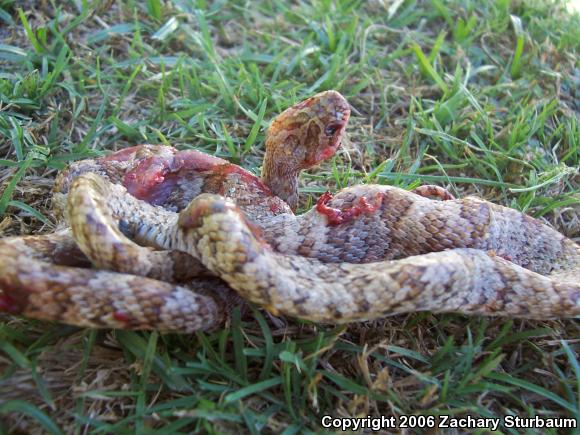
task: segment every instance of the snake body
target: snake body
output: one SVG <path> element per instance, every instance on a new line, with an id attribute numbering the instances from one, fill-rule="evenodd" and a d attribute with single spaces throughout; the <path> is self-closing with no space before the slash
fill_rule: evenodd
<path id="1" fill-rule="evenodd" d="M 78 176 L 88 173 L 98 174 L 110 182 L 124 186 L 130 194 L 128 202 L 137 198 L 165 208 L 156 207 L 155 212 L 184 209 L 190 200 L 202 192 L 215 192 L 234 198 L 241 207 L 257 221 L 265 220 L 280 213 L 291 213 L 297 197 L 297 178 L 299 171 L 331 156 L 339 146 L 350 112 L 349 105 L 339 93 L 327 90 L 287 109 L 273 121 L 267 132 L 265 164 L 262 179 L 227 161 L 195 150 L 180 151 L 164 146 L 142 145 L 122 150 L 105 157 L 75 162 L 57 176 L 53 196 L 53 207 L 58 218 L 63 219 L 68 213 L 76 233 L 68 230 L 46 235 L 0 239 L 0 311 L 43 320 L 55 320 L 80 326 L 143 329 L 183 332 L 214 328 L 224 323 L 232 306 L 241 304 L 241 298 L 219 279 L 208 277 L 212 275 L 196 258 L 178 251 L 157 251 L 137 245 L 106 219 L 112 219 L 107 199 L 94 202 L 95 198 L 86 197 L 70 209 L 67 199 L 70 186 Z M 98 270 L 78 269 L 92 264 Z M 169 311 L 163 309 L 164 303 L 170 303 Z M 270 187 L 264 181 L 273 180 Z"/>
<path id="2" fill-rule="evenodd" d="M 217 281 L 199 282 L 199 287 L 192 288 L 134 275 L 52 264 L 51 258 L 30 258 L 30 242 L 48 243 L 44 240 L 14 239 L 2 243 L 2 256 L 0 285 L 4 294 L 0 298 L 0 309 L 11 314 L 18 314 L 30 318 L 44 320 L 55 320 L 69 324 L 88 327 L 105 327 L 139 329 L 149 329 L 153 326 L 160 330 L 189 332 L 213 328 L 225 321 L 232 292 Z"/>
<path id="3" fill-rule="evenodd" d="M 437 201 L 390 186 L 359 186 L 342 191 L 329 202 L 298 217 L 280 215 L 270 226 L 256 227 L 242 210 L 220 196 L 205 194 L 197 198 L 181 213 L 157 210 L 153 206 L 130 198 L 120 186 L 110 184 L 90 173 L 75 180 L 69 198 L 73 202 L 83 198 L 107 198 L 116 218 L 123 219 L 141 243 L 189 253 L 246 299 L 281 313 L 315 321 L 340 322 L 371 319 L 388 314 L 422 310 L 445 311 L 539 318 L 564 317 L 580 314 L 580 291 L 579 278 L 580 250 L 578 245 L 538 221 L 516 211 L 475 198 L 460 200 Z M 367 197 L 382 198 L 381 202 L 338 224 L 329 224 L 328 208 L 338 212 L 350 210 Z M 104 238 L 89 250 L 107 251 L 112 245 Z M 83 220 L 79 219 L 78 226 L 83 227 Z M 389 261 L 383 259 L 407 257 Z"/>
<path id="4" fill-rule="evenodd" d="M 342 322 L 371 319 L 394 313 L 425 310 L 546 318 L 580 315 L 580 246 L 542 223 L 514 210 L 476 198 L 454 199 L 441 189 L 423 187 L 415 193 L 390 186 L 367 185 L 350 187 L 333 196 L 324 194 L 313 209 L 299 217 L 293 214 L 297 199 L 296 178 L 299 171 L 328 157 L 337 149 L 348 115 L 348 105 L 333 92 L 322 94 L 290 108 L 271 124 L 267 141 L 267 152 L 261 179 L 224 160 L 195 151 L 177 151 L 168 147 L 141 146 L 124 150 L 105 158 L 77 163 L 58 177 L 55 207 L 67 216 L 72 229 L 44 239 L 40 236 L 1 240 L 9 255 L 0 257 L 0 309 L 33 317 L 88 326 L 108 326 L 188 332 L 222 325 L 230 306 L 240 301 L 218 277 L 245 299 L 278 312 L 315 321 Z M 56 253 L 71 252 L 76 261 L 91 263 L 102 270 L 81 270 L 61 259 Z M 444 201 L 427 198 L 434 195 Z"/>
<path id="5" fill-rule="evenodd" d="M 574 270 L 566 270 L 565 278 L 544 276 L 486 251 L 463 248 L 409 257 L 401 260 L 363 264 L 341 263 L 322 263 L 315 259 L 273 252 L 264 240 L 259 238 L 246 222 L 246 218 L 234 205 L 220 197 L 204 195 L 195 199 L 180 217 L 180 227 L 184 232 L 179 247 L 190 252 L 195 252 L 203 263 L 249 300 L 269 307 L 276 312 L 322 322 L 345 322 L 372 319 L 390 314 L 427 310 L 438 312 L 453 311 L 457 312 L 537 318 L 571 316 L 580 315 L 580 285 L 577 265 L 580 254 L 577 246 L 566 246 L 572 250 L 565 253 L 573 256 Z"/>

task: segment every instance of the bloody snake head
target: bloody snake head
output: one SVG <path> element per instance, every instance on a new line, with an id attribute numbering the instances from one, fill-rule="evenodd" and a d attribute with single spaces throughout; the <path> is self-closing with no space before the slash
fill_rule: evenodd
<path id="1" fill-rule="evenodd" d="M 279 162 L 283 162 L 284 166 L 296 170 L 304 169 L 315 165 L 332 156 L 340 145 L 350 114 L 350 107 L 346 100 L 340 93 L 331 90 L 317 94 L 287 109 L 273 120 L 269 128 L 266 143 L 266 147 L 270 154 Z"/>

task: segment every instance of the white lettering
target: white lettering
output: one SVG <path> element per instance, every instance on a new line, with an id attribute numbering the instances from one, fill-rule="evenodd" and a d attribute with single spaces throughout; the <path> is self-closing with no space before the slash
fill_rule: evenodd
<path id="1" fill-rule="evenodd" d="M 321 420 L 321 426 L 324 428 L 330 428 L 339 429 L 343 431 L 358 431 L 362 429 L 371 429 L 374 431 L 378 431 L 384 429 L 393 429 L 397 427 L 397 421 L 394 416 L 386 417 L 388 416 L 374 417 L 369 416 L 362 418 L 335 418 L 326 414 Z"/>
<path id="2" fill-rule="evenodd" d="M 530 428 L 534 429 L 545 428 L 577 428 L 578 424 L 577 420 L 574 418 L 544 418 L 539 416 L 531 417 L 521 417 L 508 415 L 504 417 L 504 426 L 507 428 Z"/>
<path id="3" fill-rule="evenodd" d="M 397 417 L 391 416 L 352 418 L 333 417 L 325 414 L 321 419 L 321 426 L 326 429 L 331 428 L 337 430 L 358 432 L 366 430 L 378 431 L 388 429 L 415 429 L 419 428 L 460 429 L 486 429 L 494 432 L 498 431 L 501 422 L 500 418 L 493 418 L 475 417 L 470 415 L 459 417 L 448 415 L 401 415 Z M 575 418 L 549 417 L 521 417 L 509 415 L 503 417 L 503 426 L 508 429 L 515 428 L 529 428 L 533 429 L 556 428 L 562 428 L 573 429 L 578 427 L 578 422 Z"/>

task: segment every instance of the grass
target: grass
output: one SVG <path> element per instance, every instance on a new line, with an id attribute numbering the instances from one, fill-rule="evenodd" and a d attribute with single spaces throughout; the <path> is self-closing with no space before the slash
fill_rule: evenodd
<path id="1" fill-rule="evenodd" d="M 578 175 L 579 151 L 580 18 L 555 1 L 365 1 L 259 2 L 190 0 L 22 2 L 0 0 L 0 230 L 3 236 L 53 231 L 55 221 L 50 211 L 50 189 L 56 172 L 70 162 L 145 142 L 200 149 L 231 160 L 257 173 L 263 156 L 264 129 L 275 114 L 310 94 L 330 88 L 340 90 L 352 104 L 353 116 L 343 148 L 333 160 L 301 177 L 302 209 L 309 208 L 320 192 L 362 182 L 392 184 L 410 188 L 426 182 L 445 186 L 458 196 L 477 195 L 543 219 L 571 238 L 580 238 Z M 234 315 L 226 329 L 187 336 L 121 331 L 98 331 L 5 317 L 0 322 L 0 430 L 5 432 L 88 433 L 161 433 L 190 432 L 304 433 L 321 431 L 321 416 L 416 415 L 580 417 L 580 325 L 577 320 L 533 321 L 420 313 L 340 328 L 274 317 L 255 308 L 249 316 Z M 505 433 L 535 432 L 499 427 Z"/>

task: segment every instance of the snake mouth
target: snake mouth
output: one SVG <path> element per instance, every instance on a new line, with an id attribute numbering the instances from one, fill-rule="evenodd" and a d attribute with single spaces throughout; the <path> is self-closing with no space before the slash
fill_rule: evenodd
<path id="1" fill-rule="evenodd" d="M 315 159 L 315 164 L 323 161 L 328 159 L 334 155 L 339 147 L 340 147 L 341 143 L 342 142 L 338 141 L 336 143 L 325 148 L 319 153 L 318 154 Z"/>
<path id="2" fill-rule="evenodd" d="M 342 139 L 343 134 L 346 128 L 347 120 L 342 120 L 329 123 L 326 127 L 324 133 L 327 136 L 328 140 L 327 146 L 319 150 L 312 162 L 309 163 L 314 164 L 324 161 L 333 156 L 341 145 Z M 348 115 L 346 115 L 346 116 L 348 120 Z"/>
<path id="3" fill-rule="evenodd" d="M 338 133 L 339 133 L 344 129 L 346 125 L 346 121 L 342 120 L 338 121 L 336 121 L 331 123 L 326 126 L 325 131 L 325 135 L 328 137 L 333 137 Z"/>

